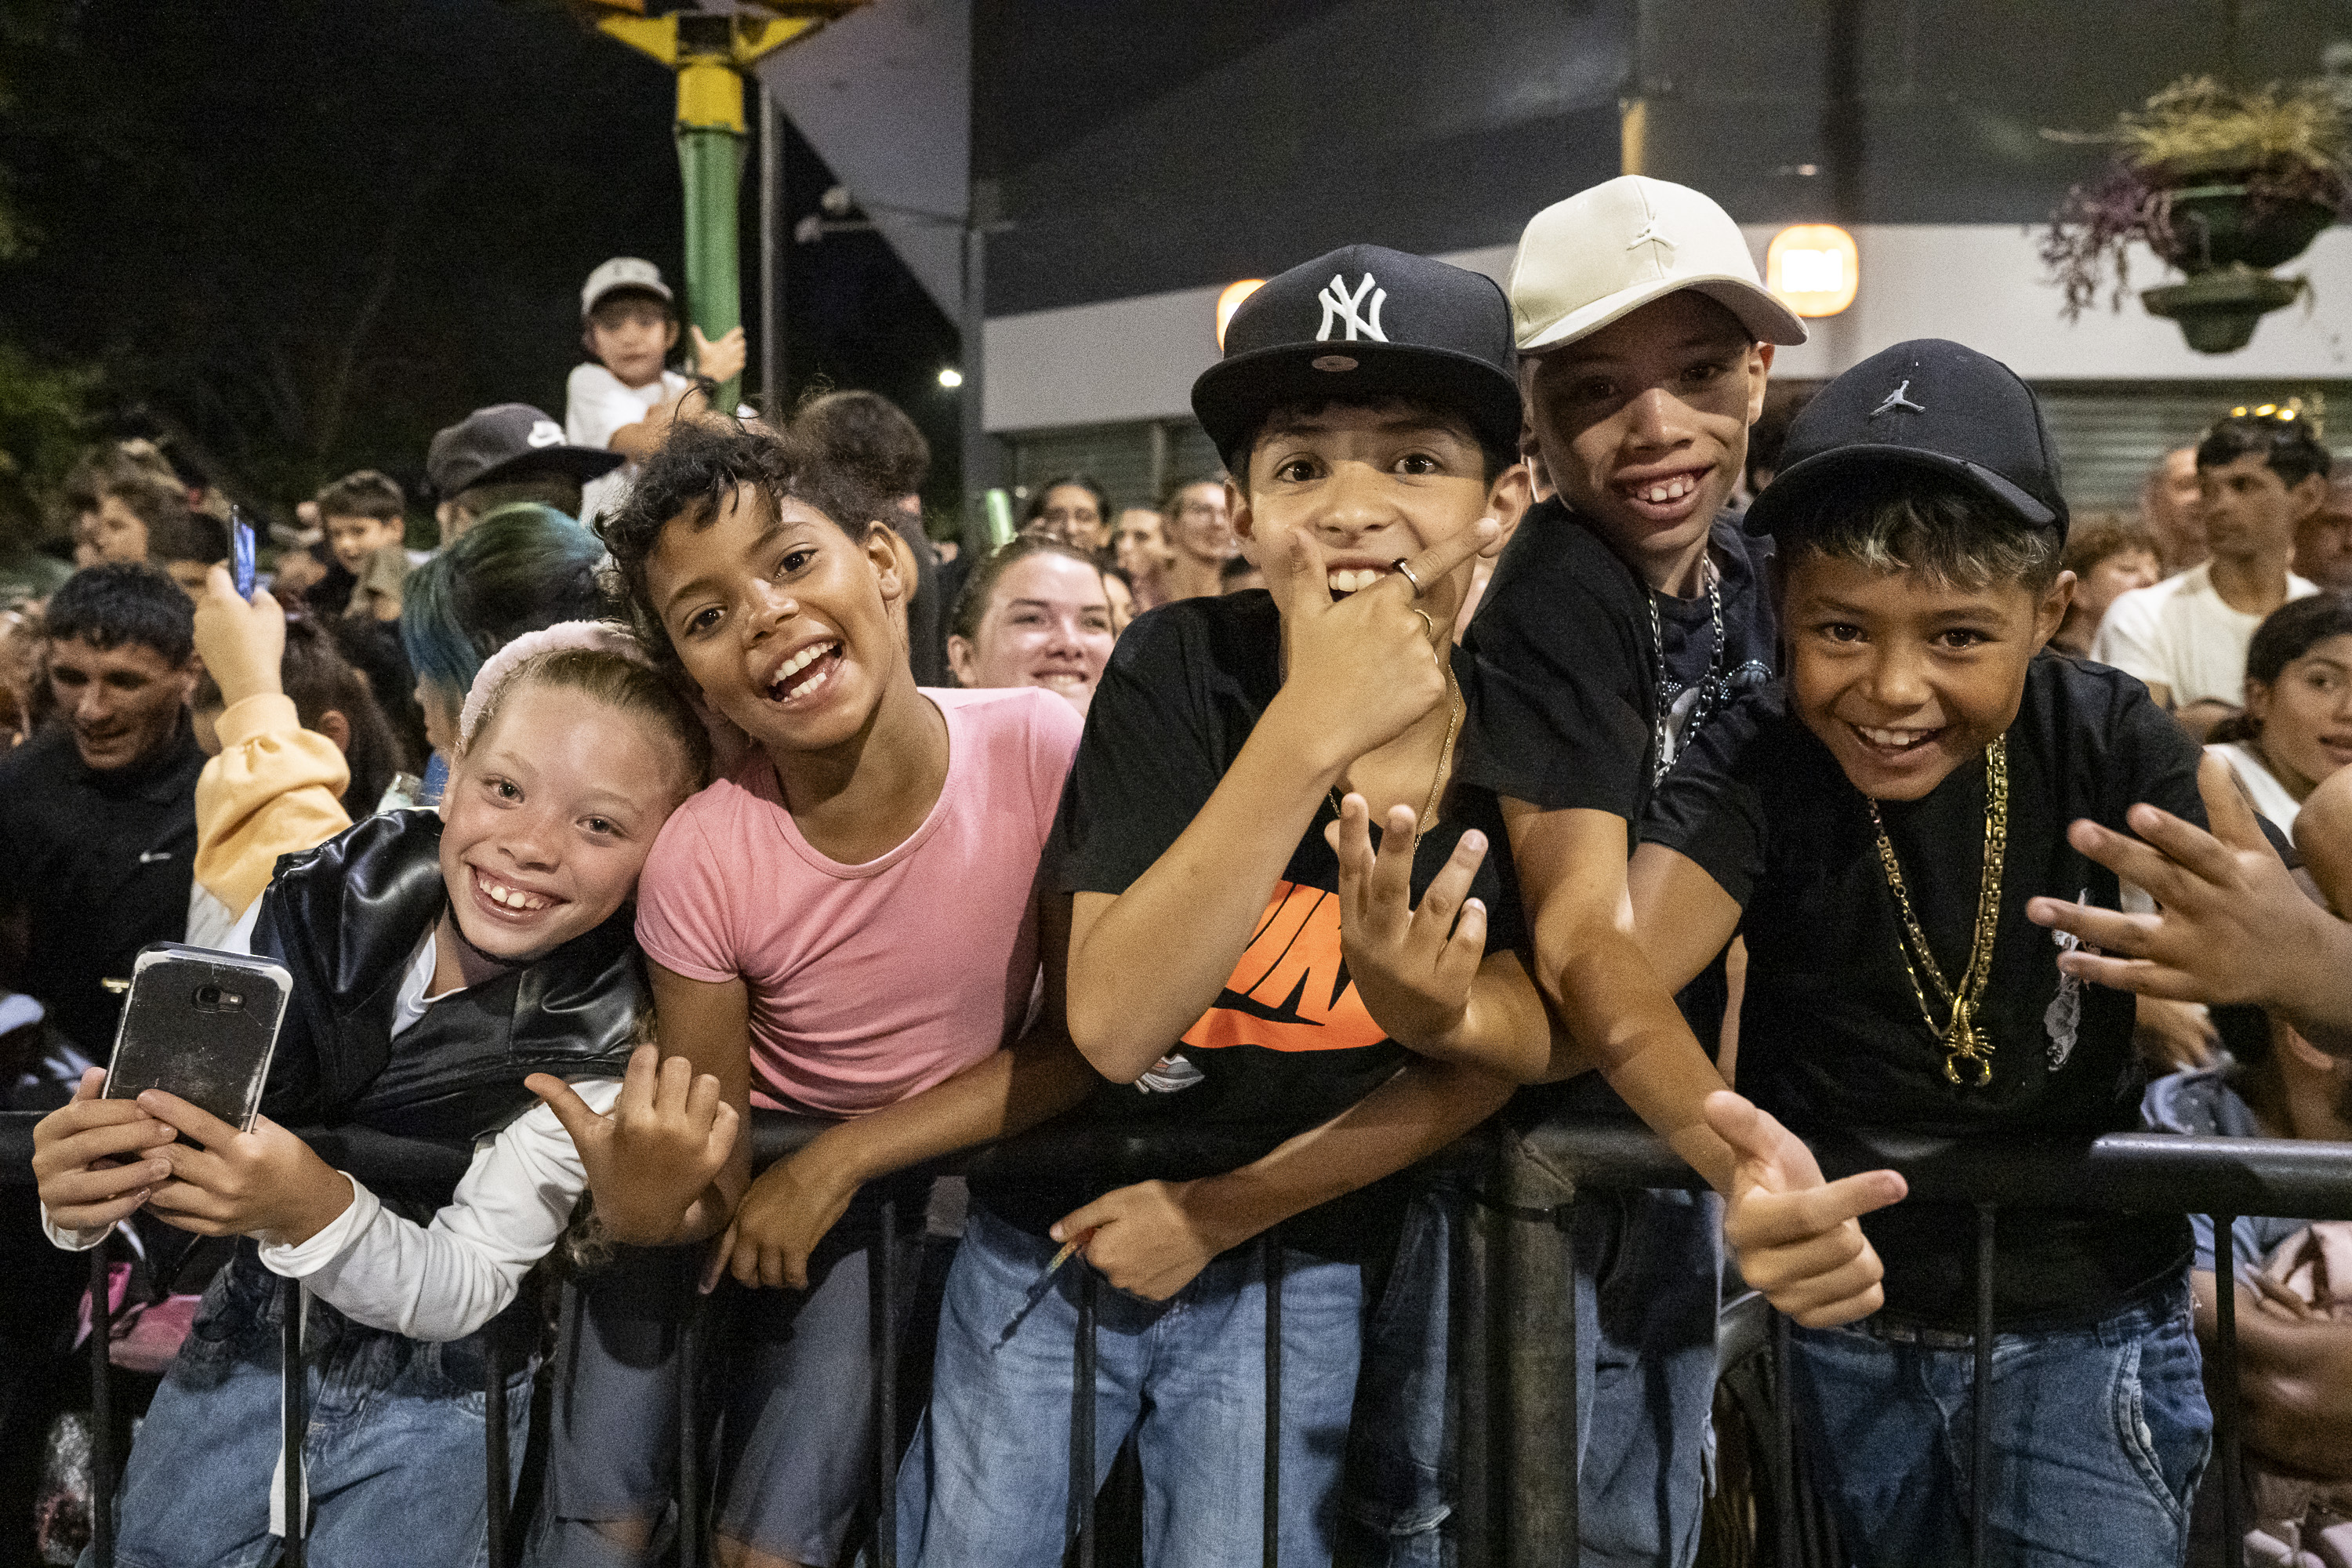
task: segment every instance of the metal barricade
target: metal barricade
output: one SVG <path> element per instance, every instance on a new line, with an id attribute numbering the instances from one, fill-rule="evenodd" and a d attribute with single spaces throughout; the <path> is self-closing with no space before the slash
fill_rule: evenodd
<path id="1" fill-rule="evenodd" d="M 1470 1164 L 1479 1199 L 1449 1287 L 1459 1452 L 1458 1546 L 1464 1563 L 1512 1568 L 1574 1563 L 1578 1536 L 1576 1338 L 1570 1216 L 1580 1192 L 1703 1185 L 1663 1143 L 1637 1125 L 1557 1121 L 1486 1129 L 1438 1158 Z M 1847 1137 L 1815 1141 L 1816 1155 L 1830 1178 L 1884 1166 L 1902 1172 L 1916 1201 L 1964 1206 L 1976 1215 L 1974 1398 L 1980 1412 L 1990 1386 L 1994 1262 L 2001 1207 L 2046 1205 L 2060 1191 L 2074 1207 L 2211 1215 L 2222 1280 L 2237 1278 L 2232 1222 L 2243 1214 L 2352 1220 L 2352 1144 L 2118 1132 L 2087 1142 Z M 1044 1129 L 942 1165 L 1045 1177 L 1111 1164 L 1159 1170 L 1171 1179 L 1238 1167 L 1269 1148 L 1267 1135 L 1246 1129 L 1158 1131 Z M 869 1551 L 876 1568 L 895 1568 L 899 1297 L 897 1203 L 884 1201 L 874 1277 L 875 1521 Z M 1789 1321 L 1772 1313 L 1768 1534 L 1780 1568 L 1804 1568 L 1820 1543 L 1803 1487 L 1789 1385 Z M 1076 1277 L 1066 1543 L 1079 1568 L 1095 1568 L 1097 1275 L 1081 1268 Z M 708 1347 L 706 1308 L 698 1297 L 681 1337 L 677 1514 L 681 1563 L 698 1568 L 708 1528 L 696 1372 Z M 306 1134 L 326 1160 L 367 1183 L 454 1183 L 467 1160 L 449 1149 L 342 1129 Z M 119 1469 L 112 1449 L 107 1268 L 101 1253 L 91 1261 L 94 1546 L 100 1565 L 111 1563 L 110 1493 Z M 1265 1289 L 1263 1561 L 1277 1563 L 1282 1378 L 1280 1243 L 1271 1235 L 1256 1245 Z M 288 1564 L 304 1561 L 302 1441 L 307 1424 L 300 1292 L 289 1291 L 283 1344 Z M 2234 1289 L 2217 1290 L 2218 1441 L 2225 1542 L 2242 1540 Z M 493 1353 L 486 1364 L 488 1542 L 494 1565 L 512 1563 L 503 1359 Z M 751 1126 L 755 1163 L 762 1167 L 804 1145 L 824 1123 L 759 1110 Z M 33 1114 L 0 1112 L 0 1180 L 28 1182 Z M 1971 1561 L 1986 1562 L 1985 1489 L 1971 1485 Z M 1972 1476 L 1989 1469 L 1990 1422 L 1976 1419 Z"/>

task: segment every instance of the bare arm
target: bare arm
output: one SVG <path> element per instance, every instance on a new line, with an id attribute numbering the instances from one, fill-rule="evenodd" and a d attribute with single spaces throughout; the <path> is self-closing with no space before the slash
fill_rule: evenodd
<path id="1" fill-rule="evenodd" d="M 1045 981 L 1040 1016 L 1022 1038 L 925 1090 L 826 1130 L 796 1153 L 762 1173 L 750 1186 L 722 1247 L 737 1279 L 747 1285 L 805 1287 L 807 1257 L 842 1215 L 860 1185 L 934 1158 L 1019 1132 L 1077 1103 L 1101 1079 L 1070 1043 L 1065 1009 L 1070 900 L 1066 894 L 1039 893 L 1038 934 Z"/>
<path id="2" fill-rule="evenodd" d="M 1146 1182 L 1114 1191 L 1066 1216 L 1053 1228 L 1057 1240 L 1093 1234 L 1084 1246 L 1087 1258 L 1116 1288 L 1162 1300 L 1182 1288 L 1215 1256 L 1240 1245 L 1282 1221 L 1391 1174 L 1444 1148 L 1489 1117 L 1507 1100 L 1515 1086 L 1504 1079 L 1465 1065 L 1415 1058 L 1362 1100 L 1236 1171 L 1186 1183 Z"/>
<path id="3" fill-rule="evenodd" d="M 2337 1481 L 2352 1480 L 2352 1321 L 2313 1317 L 2291 1321 L 2264 1310 L 2257 1295 L 2242 1285 L 2236 1289 L 2240 1397 L 2246 1441 L 2252 1449 L 2287 1468 Z M 2209 1269 L 2191 1275 L 2199 1338 L 2210 1345 L 2217 1342 L 2215 1275 Z"/>
<path id="4" fill-rule="evenodd" d="M 1574 1038 L 1633 1109 L 1719 1192 L 1728 1192 L 1734 1166 L 1732 1151 L 1706 1123 L 1703 1108 L 1707 1094 L 1727 1087 L 1673 1002 L 1674 992 L 1690 974 L 1666 975 L 1637 936 L 1627 872 L 1624 819 L 1596 810 L 1542 811 L 1508 798 L 1502 804 L 1533 937 L 1536 983 Z M 1695 974 L 1727 943 L 1737 929 L 1738 908 L 1702 873 L 1697 874 L 1715 896 L 1661 902 L 1657 925 L 1675 933 L 1670 957 Z M 1564 1076 L 1577 1063 L 1557 1059 L 1552 1076 Z"/>

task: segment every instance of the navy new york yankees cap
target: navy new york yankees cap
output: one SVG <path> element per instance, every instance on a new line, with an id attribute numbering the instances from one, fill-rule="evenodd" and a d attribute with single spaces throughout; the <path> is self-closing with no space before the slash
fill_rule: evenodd
<path id="1" fill-rule="evenodd" d="M 1459 413 L 1486 445 L 1506 452 L 1516 450 L 1521 422 L 1509 305 L 1498 285 L 1484 276 L 1433 259 L 1370 245 L 1357 244 L 1288 269 L 1248 296 L 1226 326 L 1223 357 L 1195 380 L 1192 408 L 1229 468 L 1238 471 L 1248 457 L 1243 447 L 1272 408 L 1335 398 L 1364 403 L 1399 396 Z"/>
<path id="2" fill-rule="evenodd" d="M 1987 355 L 1946 340 L 1922 339 L 1896 344 L 1855 364 L 1830 384 L 1793 419 L 1781 449 L 1780 471 L 1746 513 L 1745 529 L 1751 534 L 1774 534 L 1800 524 L 1823 494 L 1867 469 L 1902 464 L 1954 479 L 2029 526 L 2054 529 L 2063 544 L 2069 521 L 2053 445 L 2032 389 L 2010 368 Z"/>

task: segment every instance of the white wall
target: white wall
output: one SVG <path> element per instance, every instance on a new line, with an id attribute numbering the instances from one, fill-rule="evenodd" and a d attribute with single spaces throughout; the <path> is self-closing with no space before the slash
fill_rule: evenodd
<path id="1" fill-rule="evenodd" d="M 2118 315 L 2102 308 L 2069 326 L 2060 316 L 2058 292 L 2043 281 L 2033 231 L 2008 226 L 1860 226 L 1861 289 L 1855 304 L 1841 316 L 1815 322 L 1811 342 L 1779 352 L 1776 373 L 1798 378 L 1826 377 L 1893 343 L 1925 335 L 1955 339 L 2002 360 L 2028 379 L 2124 381 L 2236 378 L 2341 378 L 2352 369 L 2352 226 L 2331 228 L 2282 274 L 2307 273 L 2316 293 L 2314 310 L 2300 304 L 2265 317 L 2247 348 L 2223 356 L 2189 351 L 2174 323 L 2148 316 L 2134 298 Z M 989 320 L 985 423 L 994 432 L 1187 416 L 1191 383 L 1215 357 L 1213 313 L 1221 285 Z M 1458 253 L 1444 258 L 1502 279 L 1512 254 L 1508 247 Z M 2131 267 L 2136 289 L 2178 279 L 2142 250 Z M 1752 226 L 1746 232 L 1759 260 L 1777 226 Z"/>

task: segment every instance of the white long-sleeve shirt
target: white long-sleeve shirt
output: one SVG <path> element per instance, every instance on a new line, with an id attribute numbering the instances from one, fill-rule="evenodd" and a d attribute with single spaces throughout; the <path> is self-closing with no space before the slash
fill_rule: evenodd
<path id="1" fill-rule="evenodd" d="M 448 1204 L 424 1227 L 394 1213 L 349 1173 L 353 1201 L 336 1219 L 299 1246 L 261 1245 L 260 1260 L 271 1272 L 295 1280 L 355 1321 L 422 1341 L 452 1341 L 476 1331 L 511 1302 L 524 1275 L 560 1238 L 586 1182 L 577 1150 L 551 1110 L 541 1104 L 478 1145 L 473 1159 Z M 436 998 L 425 997 L 436 966 L 430 932 L 411 961 L 395 1002 L 394 1038 L 422 1018 Z M 574 1090 L 598 1113 L 609 1112 L 622 1088 L 618 1079 L 576 1081 Z M 62 1231 L 43 1209 L 42 1223 L 53 1243 L 72 1251 L 95 1247 L 107 1231 Z"/>

